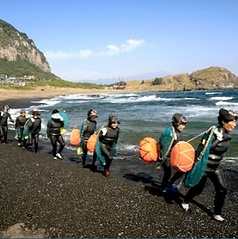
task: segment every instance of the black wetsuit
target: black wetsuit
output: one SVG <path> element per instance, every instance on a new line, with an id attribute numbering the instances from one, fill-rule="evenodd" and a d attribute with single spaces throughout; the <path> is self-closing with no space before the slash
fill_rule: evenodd
<path id="1" fill-rule="evenodd" d="M 47 135 L 50 139 L 53 148 L 52 152 L 53 154 L 53 157 L 56 157 L 57 149 L 57 142 L 58 142 L 60 146 L 58 152 L 59 153 L 61 153 L 65 146 L 65 143 L 63 138 L 61 134 L 61 128 L 64 127 L 64 122 L 59 119 L 57 119 L 51 118 L 47 125 Z"/>
<path id="2" fill-rule="evenodd" d="M 93 135 L 96 129 L 97 122 L 94 119 L 93 121 L 88 118 L 84 123 L 83 121 L 83 128 L 81 136 L 84 140 L 84 143 L 82 147 L 83 151 L 82 160 L 82 164 L 85 165 L 87 156 L 87 142 L 90 136 Z M 93 160 L 92 164 L 94 165 L 96 161 L 97 155 L 96 157 L 96 153 L 94 153 L 93 156 Z"/>
<path id="3" fill-rule="evenodd" d="M 105 170 L 109 170 L 109 168 L 113 159 L 113 154 L 114 148 L 117 143 L 119 135 L 120 130 L 117 126 L 115 129 L 109 126 L 107 126 L 103 127 L 107 129 L 107 133 L 103 136 L 101 133 L 99 136 L 99 140 L 101 143 L 101 150 L 102 154 L 105 158 L 106 162 L 106 164 L 104 168 Z"/>
<path id="4" fill-rule="evenodd" d="M 19 142 L 20 146 L 24 146 L 25 142 L 24 141 L 26 140 L 22 139 L 23 129 L 24 131 L 24 126 L 27 120 L 27 118 L 25 116 L 21 115 L 20 115 L 16 118 L 15 125 L 15 129 L 17 130 L 18 138 L 18 144 Z"/>
<path id="5" fill-rule="evenodd" d="M 184 174 L 183 172 L 179 172 L 177 171 L 170 180 L 169 180 L 171 176 L 172 171 L 171 167 L 170 156 L 171 150 L 170 151 L 166 158 L 162 164 L 163 170 L 164 170 L 164 174 L 161 185 L 162 190 L 166 188 L 167 187 L 167 183 L 170 181 L 171 185 L 172 184 Z M 173 142 L 171 149 L 175 146 L 178 142 L 182 140 L 182 132 L 178 131 L 175 126 L 174 128 L 176 136 L 174 141 Z"/>
<path id="6" fill-rule="evenodd" d="M 11 113 L 1 111 L 0 114 L 0 139 L 2 140 L 3 137 L 3 142 L 6 143 L 7 143 L 8 127 L 8 118 L 12 123 L 14 122 L 10 114 Z"/>
<path id="7" fill-rule="evenodd" d="M 207 167 L 203 176 L 197 185 L 196 185 L 190 189 L 185 197 L 184 203 L 189 203 L 194 197 L 198 195 L 203 191 L 207 178 L 209 178 L 213 184 L 215 188 L 216 194 L 215 192 L 214 207 L 214 214 L 216 215 L 220 215 L 221 213 L 225 198 L 227 191 L 226 181 L 225 181 L 222 169 L 220 167 L 220 162 L 223 158 L 225 152 L 228 150 L 231 138 L 230 134 L 222 127 L 218 127 L 218 131 L 222 133 L 222 138 L 220 141 L 218 140 L 216 134 L 210 149 L 210 153 L 208 157 L 208 160 Z"/>
<path id="8" fill-rule="evenodd" d="M 34 141 L 34 150 L 36 154 L 38 151 L 39 138 L 39 134 L 41 129 L 41 118 L 37 117 L 39 118 L 33 118 L 29 119 L 29 126 L 28 124 L 29 130 L 28 141 L 26 145 L 26 147 L 27 149 L 29 145 L 30 147 L 33 143 Z"/>

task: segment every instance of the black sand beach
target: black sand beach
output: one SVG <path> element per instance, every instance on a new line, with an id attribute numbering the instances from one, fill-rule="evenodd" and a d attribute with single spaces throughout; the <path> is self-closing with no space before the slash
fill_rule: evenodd
<path id="1" fill-rule="evenodd" d="M 223 224 L 212 220 L 214 190 L 209 181 L 203 193 L 191 204 L 191 209 L 185 213 L 180 206 L 180 201 L 186 193 L 187 188 L 181 188 L 179 196 L 169 195 L 163 196 L 159 194 L 159 189 L 162 170 L 157 171 L 154 166 L 138 160 L 138 157 L 133 160 L 128 160 L 128 156 L 120 152 L 122 159 L 115 159 L 111 167 L 111 178 L 105 178 L 101 173 L 99 168 L 98 172 L 93 172 L 88 168 L 83 168 L 75 152 L 68 150 L 63 150 L 64 160 L 52 160 L 50 141 L 41 141 L 38 155 L 18 147 L 16 142 L 13 138 L 13 132 L 9 132 L 9 141 L 7 145 L 0 144 L 0 213 L 0 237 L 84 237 L 91 238 L 99 237 L 103 238 L 107 237 L 132 238 L 205 238 L 238 238 L 238 232 L 238 200 L 238 173 L 226 170 L 225 175 L 228 186 L 228 193 L 222 215 L 227 219 Z M 6 229 L 18 223 L 22 223 L 23 231 L 13 230 L 11 233 Z"/>

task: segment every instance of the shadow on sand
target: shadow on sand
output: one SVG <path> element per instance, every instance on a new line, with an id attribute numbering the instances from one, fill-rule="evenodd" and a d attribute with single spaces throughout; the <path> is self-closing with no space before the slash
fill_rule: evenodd
<path id="1" fill-rule="evenodd" d="M 163 197 L 164 201 L 169 204 L 177 203 L 181 209 L 181 203 L 182 203 L 185 196 L 186 195 L 184 195 L 178 191 L 177 192 L 173 192 L 170 190 L 166 190 L 166 192 L 162 192 L 161 186 L 161 182 L 159 182 L 156 180 L 150 175 L 143 172 L 141 172 L 137 174 L 131 174 L 133 173 L 128 174 L 124 174 L 123 178 L 140 183 L 145 184 L 144 189 L 144 190 L 148 192 L 154 196 Z M 213 216 L 213 212 L 205 206 L 194 200 L 190 202 L 195 205 L 203 211 L 209 216 L 211 217 Z M 190 208 L 187 212 L 191 212 Z"/>

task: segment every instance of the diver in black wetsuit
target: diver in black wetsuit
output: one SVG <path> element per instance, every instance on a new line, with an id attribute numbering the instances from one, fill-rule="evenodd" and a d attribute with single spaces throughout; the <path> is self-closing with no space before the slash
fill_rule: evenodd
<path id="1" fill-rule="evenodd" d="M 213 184 L 215 188 L 216 194 L 215 192 L 214 207 L 214 219 L 218 221 L 223 221 L 225 220 L 221 215 L 227 191 L 226 181 L 225 180 L 222 169 L 220 167 L 220 162 L 223 158 L 225 152 L 228 150 L 231 138 L 229 133 L 235 129 L 238 115 L 235 113 L 224 109 L 220 109 L 218 118 L 218 122 L 219 126 L 214 132 L 214 139 L 210 149 L 210 153 L 208 156 L 208 160 L 206 169 L 204 174 L 198 184 L 191 188 L 186 195 L 183 203 L 182 204 L 183 209 L 188 210 L 189 208 L 189 203 L 194 197 L 198 195 L 203 191 L 207 178 L 209 178 Z"/>
<path id="2" fill-rule="evenodd" d="M 8 127 L 8 118 L 13 124 L 14 122 L 14 121 L 11 116 L 9 112 L 8 112 L 10 108 L 8 105 L 6 105 L 3 107 L 3 111 L 0 112 L 0 140 L 5 144 L 7 144 Z"/>
<path id="3" fill-rule="evenodd" d="M 101 131 L 99 135 L 99 140 L 101 143 L 101 152 L 106 161 L 106 163 L 104 167 L 104 174 L 107 178 L 108 177 L 110 176 L 109 171 L 110 166 L 112 162 L 113 158 L 117 152 L 116 151 L 116 147 L 119 135 L 120 130 L 118 126 L 119 123 L 120 125 L 120 122 L 117 116 L 115 115 L 109 115 L 108 121 L 108 125 L 104 127 L 103 128 Z"/>
<path id="4" fill-rule="evenodd" d="M 18 146 L 23 147 L 25 146 L 26 141 L 22 136 L 24 128 L 24 126 L 28 118 L 28 115 L 27 117 L 25 109 L 21 109 L 20 114 L 16 119 L 15 124 L 15 128 L 17 132 L 18 140 Z"/>
<path id="5" fill-rule="evenodd" d="M 80 133 L 81 133 L 82 143 L 83 143 L 81 146 L 83 151 L 82 160 L 82 164 L 84 168 L 86 164 L 87 152 L 88 152 L 87 147 L 87 142 L 90 136 L 93 135 L 96 129 L 96 127 L 97 123 L 95 119 L 98 118 L 97 111 L 94 109 L 89 109 L 87 113 L 87 119 L 82 123 Z M 95 165 L 97 157 L 95 152 L 93 155 L 92 168 L 92 170 L 96 170 L 96 166 Z"/>
<path id="6" fill-rule="evenodd" d="M 59 113 L 60 112 L 56 109 L 52 111 L 51 119 L 48 121 L 47 126 L 47 137 L 50 139 L 52 147 L 53 147 L 52 151 L 53 155 L 53 159 L 63 159 L 61 155 L 61 153 L 63 150 L 65 146 L 65 143 L 63 138 L 61 134 L 61 128 L 64 127 L 64 123 L 63 118 Z M 59 145 L 58 153 L 57 150 L 57 144 L 58 142 L 60 146 Z"/>
<path id="7" fill-rule="evenodd" d="M 182 177 L 184 173 L 182 172 L 176 171 L 172 177 L 171 179 L 172 170 L 170 160 L 170 154 L 173 147 L 180 141 L 182 141 L 182 132 L 185 128 L 188 121 L 186 117 L 181 114 L 177 113 L 175 113 L 172 117 L 172 126 L 174 130 L 173 129 L 174 135 L 174 139 L 172 144 L 169 150 L 169 152 L 165 158 L 164 162 L 162 163 L 162 167 L 164 171 L 164 174 L 161 185 L 161 192 L 164 193 L 168 190 L 175 192 L 177 191 L 177 188 L 172 185 L 176 182 L 175 181 Z M 169 131 L 166 130 L 163 134 L 162 137 L 166 137 L 166 135 Z M 163 144 L 160 139 L 160 144 L 161 150 L 164 146 Z"/>
<path id="8" fill-rule="evenodd" d="M 34 109 L 32 112 L 32 118 L 28 119 L 29 120 L 28 129 L 29 127 L 28 141 L 25 147 L 26 149 L 34 143 L 34 152 L 36 153 L 38 152 L 39 136 L 41 128 L 41 118 L 39 116 L 40 114 L 37 109 Z"/>

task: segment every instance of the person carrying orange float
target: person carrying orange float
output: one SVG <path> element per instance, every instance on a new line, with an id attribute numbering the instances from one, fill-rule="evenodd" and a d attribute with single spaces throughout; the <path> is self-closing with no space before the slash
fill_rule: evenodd
<path id="1" fill-rule="evenodd" d="M 177 180 L 183 176 L 184 172 L 176 171 L 172 178 L 171 179 L 172 169 L 170 160 L 170 156 L 172 148 L 180 141 L 182 141 L 182 131 L 184 130 L 188 120 L 186 117 L 179 113 L 175 113 L 172 117 L 172 125 L 166 128 L 166 129 L 162 134 L 159 140 L 160 156 L 157 168 L 161 168 L 160 167 L 161 164 L 164 171 L 164 174 L 161 185 L 161 192 L 166 194 L 166 190 L 170 190 L 176 192 L 177 188 L 173 186 L 173 183 Z"/>
<path id="2" fill-rule="evenodd" d="M 79 145 L 82 149 L 82 164 L 84 168 L 86 166 L 87 152 L 88 154 L 87 146 L 88 138 L 89 140 L 90 136 L 94 134 L 97 125 L 96 118 L 98 118 L 97 111 L 94 109 L 90 109 L 87 113 L 87 118 L 81 125 L 80 129 L 80 133 L 81 141 Z M 97 157 L 95 152 L 94 154 L 93 152 L 93 159 L 91 167 L 93 171 L 96 170 L 96 166 L 95 165 Z"/>
<path id="3" fill-rule="evenodd" d="M 97 156 L 101 163 L 104 167 L 104 172 L 103 172 L 106 177 L 110 177 L 109 170 L 109 169 L 113 159 L 113 156 L 116 156 L 117 152 L 117 143 L 119 135 L 120 130 L 118 126 L 119 123 L 120 125 L 120 122 L 117 116 L 110 114 L 108 120 L 108 125 L 105 126 L 100 130 L 99 135 L 98 141 L 96 147 L 96 152 Z"/>
<path id="4" fill-rule="evenodd" d="M 188 177 L 188 175 L 193 173 L 193 168 L 185 178 L 185 184 L 191 186 L 190 190 L 187 193 L 181 205 L 184 210 L 189 210 L 189 204 L 195 196 L 199 195 L 203 190 L 205 186 L 207 179 L 210 179 L 215 188 L 214 207 L 214 212 L 213 219 L 217 221 L 222 222 L 226 220 L 221 216 L 224 203 L 227 192 L 227 188 L 225 179 L 222 168 L 220 167 L 220 163 L 229 147 L 231 139 L 230 133 L 235 129 L 237 123 L 238 115 L 237 113 L 221 108 L 219 111 L 217 119 L 218 121 L 218 126 L 212 131 L 213 135 L 211 139 L 211 143 L 208 148 L 208 154 L 196 163 L 194 168 L 196 171 L 196 167 L 203 159 L 205 168 L 197 167 L 201 172 L 201 177 L 197 182 L 192 185 L 193 181 L 194 175 L 190 175 L 193 177 Z"/>

